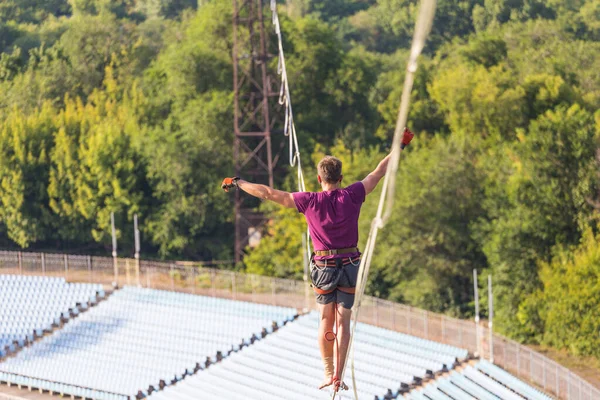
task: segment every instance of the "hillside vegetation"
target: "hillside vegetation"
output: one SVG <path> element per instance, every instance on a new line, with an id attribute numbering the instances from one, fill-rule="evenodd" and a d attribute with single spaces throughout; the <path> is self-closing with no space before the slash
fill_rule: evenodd
<path id="1" fill-rule="evenodd" d="M 473 314 L 472 269 L 495 277 L 496 325 L 501 332 L 522 341 L 542 344 L 600 358 L 600 248 L 598 244 L 600 101 L 600 0 L 439 0 L 436 20 L 416 77 L 409 120 L 418 137 L 402 157 L 393 219 L 380 236 L 368 290 L 371 294 L 439 312 L 466 317 Z M 0 5 L 0 239 L 1 247 L 105 253 L 110 244 L 110 211 L 116 212 L 121 253 L 133 252 L 132 214 L 140 215 L 144 254 L 158 253 L 162 258 L 223 259 L 232 258 L 233 224 L 232 197 L 219 190 L 220 179 L 232 174 L 232 1 L 228 0 L 4 0 Z M 279 4 L 297 126 L 309 178 L 315 176 L 314 163 L 324 154 L 335 154 L 343 160 L 346 184 L 364 177 L 389 150 L 417 8 L 416 0 L 289 0 Z M 272 216 L 267 236 L 239 267 L 251 272 L 282 277 L 302 277 L 301 233 L 305 227 L 301 216 L 292 210 L 281 210 L 265 204 L 263 211 Z M 362 209 L 361 230 L 364 241 L 377 199 L 374 193 Z M 293 189 L 295 176 L 279 164 L 277 187 Z"/>

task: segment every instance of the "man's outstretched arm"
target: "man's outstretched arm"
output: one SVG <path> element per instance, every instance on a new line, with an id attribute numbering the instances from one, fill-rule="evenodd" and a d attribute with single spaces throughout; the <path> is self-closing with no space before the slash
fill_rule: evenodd
<path id="1" fill-rule="evenodd" d="M 385 176 L 390 158 L 391 158 L 391 152 L 379 163 L 375 170 L 370 173 L 367 177 L 362 180 L 365 190 L 367 195 L 371 193 L 375 188 L 378 184 L 381 179 Z M 406 127 L 403 134 L 402 145 L 400 152 L 404 147 L 404 146 L 408 145 L 414 136 L 414 134 Z"/>
<path id="2" fill-rule="evenodd" d="M 234 186 L 236 186 L 247 193 L 255 197 L 266 200 L 269 200 L 288 208 L 296 208 L 292 193 L 277 190 L 265 185 L 248 182 L 237 178 L 227 178 L 222 185 L 225 190 Z M 229 185 L 226 184 L 227 179 L 230 179 Z"/>
<path id="3" fill-rule="evenodd" d="M 391 152 L 378 164 L 377 168 L 367 175 L 362 181 L 365 189 L 366 195 L 370 194 L 373 191 L 380 181 L 385 175 L 389 161 L 391 157 Z"/>

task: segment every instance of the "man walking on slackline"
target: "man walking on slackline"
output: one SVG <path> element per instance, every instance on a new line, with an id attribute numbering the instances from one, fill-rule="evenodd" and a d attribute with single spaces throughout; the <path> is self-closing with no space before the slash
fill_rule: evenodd
<path id="1" fill-rule="evenodd" d="M 264 185 L 250 183 L 237 177 L 223 179 L 222 188 L 226 191 L 236 186 L 251 195 L 263 199 L 272 201 L 289 208 L 295 208 L 304 215 L 308 224 L 315 251 L 311 260 L 311 278 L 321 316 L 318 339 L 320 350 L 324 365 L 325 378 L 318 389 L 334 384 L 335 390 L 348 388 L 340 379 L 341 370 L 345 363 L 350 337 L 351 310 L 354 303 L 354 294 L 360 262 L 360 253 L 357 247 L 358 241 L 358 221 L 361 207 L 367 195 L 373 191 L 386 172 L 391 154 L 386 156 L 366 178 L 345 188 L 340 188 L 343 177 L 341 160 L 331 156 L 324 157 L 318 164 L 318 180 L 322 188 L 322 192 L 300 192 L 292 193 L 276 190 Z M 401 148 L 409 144 L 415 135 L 405 127 Z M 338 343 L 337 362 L 334 362 L 334 341 L 337 337 Z M 333 335 L 334 323 L 338 332 Z"/>

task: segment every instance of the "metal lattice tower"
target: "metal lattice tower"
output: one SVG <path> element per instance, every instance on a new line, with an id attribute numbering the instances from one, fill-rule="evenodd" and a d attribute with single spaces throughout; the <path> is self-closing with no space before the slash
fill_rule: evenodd
<path id="1" fill-rule="evenodd" d="M 234 118 L 234 159 L 236 176 L 255 182 L 273 186 L 273 170 L 275 162 L 272 153 L 271 131 L 274 123 L 270 116 L 269 98 L 276 96 L 278 92 L 271 90 L 271 83 L 278 81 L 270 76 L 267 64 L 272 57 L 268 52 L 267 39 L 264 23 L 264 11 L 263 0 L 233 0 L 233 30 Z M 251 234 L 259 230 L 264 223 L 264 217 L 255 211 L 259 203 L 248 196 L 243 196 L 238 189 L 235 198 L 235 262 L 240 261 L 244 255 L 244 248 L 248 245 Z"/>

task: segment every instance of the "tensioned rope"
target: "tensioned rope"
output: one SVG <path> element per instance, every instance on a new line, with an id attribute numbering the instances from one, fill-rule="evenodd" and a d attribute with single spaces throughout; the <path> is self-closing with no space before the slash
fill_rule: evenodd
<path id="1" fill-rule="evenodd" d="M 392 213 L 396 184 L 396 175 L 398 170 L 400 155 L 399 150 L 403 134 L 403 130 L 407 123 L 408 112 L 410 103 L 410 96 L 414 81 L 414 75 L 418 67 L 417 60 L 422 51 L 427 37 L 431 29 L 435 13 L 436 0 L 422 0 L 413 38 L 410 55 L 407 65 L 405 78 L 392 146 L 392 155 L 388 165 L 376 215 L 372 221 L 370 231 L 360 265 L 355 295 L 355 307 L 352 318 L 352 325 L 348 352 L 351 358 L 352 383 L 355 399 L 358 400 L 357 388 L 355 374 L 353 341 L 363 296 L 365 289 L 379 229 L 383 228 L 388 221 Z M 339 380 L 343 383 L 348 357 L 346 357 Z M 333 391 L 332 400 L 336 397 L 338 391 Z"/>

